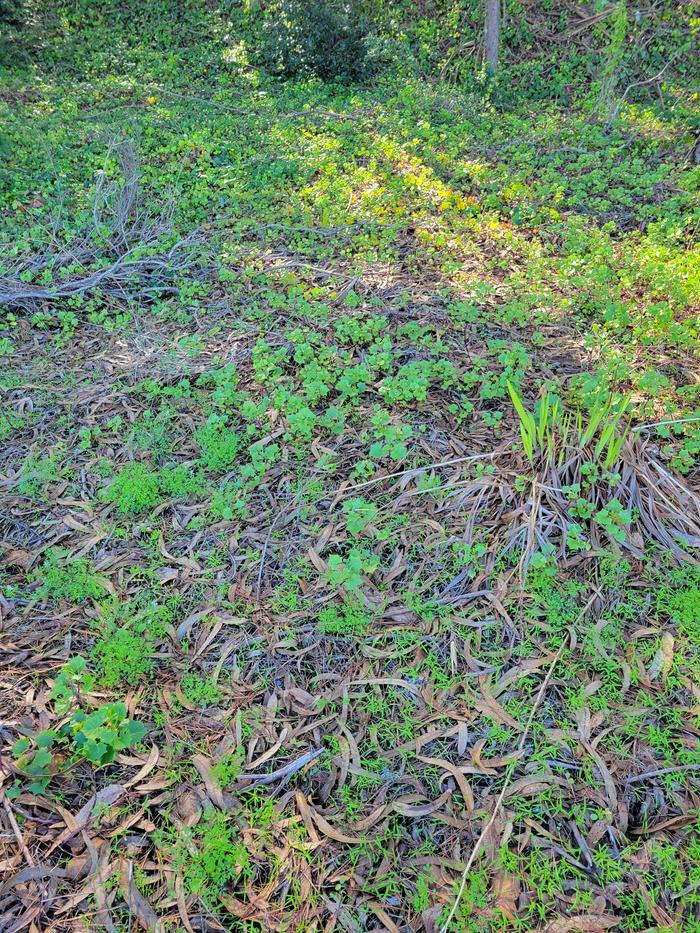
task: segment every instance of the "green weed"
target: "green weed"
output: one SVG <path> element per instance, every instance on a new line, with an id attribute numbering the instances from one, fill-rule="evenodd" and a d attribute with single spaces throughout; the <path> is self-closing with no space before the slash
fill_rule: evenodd
<path id="1" fill-rule="evenodd" d="M 345 514 L 346 524 L 349 533 L 354 536 L 358 535 L 367 528 L 367 526 L 374 522 L 378 514 L 378 510 L 377 506 L 360 497 L 356 497 L 346 500 L 343 504 L 343 510 Z"/>
<path id="2" fill-rule="evenodd" d="M 30 453 L 23 463 L 17 482 L 17 489 L 20 494 L 34 500 L 41 500 L 46 496 L 50 486 L 58 481 L 61 475 L 61 469 L 59 465 L 62 452 L 58 451 L 45 456 L 35 453 Z"/>
<path id="3" fill-rule="evenodd" d="M 351 594 L 358 592 L 363 584 L 363 576 L 372 574 L 379 567 L 379 558 L 364 549 L 352 548 L 345 557 L 337 554 L 330 554 L 327 561 L 328 567 L 326 576 L 328 583 L 332 586 L 339 587 Z"/>
<path id="4" fill-rule="evenodd" d="M 117 603 L 107 606 L 93 626 L 95 633 L 95 641 L 91 653 L 91 659 L 101 684 L 111 689 L 124 683 L 134 687 L 150 674 L 153 667 L 156 644 L 166 633 L 165 623 L 170 621 L 172 615 L 166 606 L 155 606 L 142 609 L 128 604 Z"/>
<path id="5" fill-rule="evenodd" d="M 200 448 L 200 454 L 202 465 L 206 470 L 214 472 L 223 472 L 229 469 L 235 463 L 240 445 L 240 439 L 235 429 L 228 423 L 228 419 L 222 415 L 212 414 L 207 420 L 197 431 L 195 436 Z"/>
<path id="6" fill-rule="evenodd" d="M 117 753 L 139 743 L 147 733 L 146 725 L 127 718 L 127 711 L 125 703 L 112 703 L 103 705 L 88 713 L 81 711 L 74 713 L 67 725 L 63 727 L 63 731 L 72 743 L 76 755 L 85 758 L 95 766 L 100 767 L 113 762 Z"/>
<path id="7" fill-rule="evenodd" d="M 331 604 L 322 608 L 318 615 L 318 628 L 324 634 L 344 636 L 363 636 L 370 628 L 373 621 L 372 616 L 365 607 L 348 602 L 340 605 Z"/>
<path id="8" fill-rule="evenodd" d="M 118 511 L 125 515 L 136 515 L 149 511 L 165 502 L 168 497 L 183 498 L 201 492 L 201 478 L 184 465 L 154 470 L 142 461 L 133 461 L 122 468 L 103 494 L 105 500 L 114 503 Z"/>
<path id="9" fill-rule="evenodd" d="M 117 510 L 123 514 L 139 514 L 152 509 L 161 503 L 162 499 L 158 476 L 148 465 L 142 462 L 135 461 L 122 468 L 106 491 L 104 497 L 106 501 L 115 503 Z"/>
<path id="10" fill-rule="evenodd" d="M 202 676 L 194 672 L 185 673 L 180 682 L 180 686 L 183 694 L 189 701 L 197 706 L 204 707 L 214 705 L 220 702 L 223 698 L 223 692 L 213 679 L 208 676 Z"/>
<path id="11" fill-rule="evenodd" d="M 104 583 L 94 571 L 92 563 L 89 559 L 72 557 L 67 550 L 59 547 L 52 547 L 46 550 L 41 566 L 32 572 L 31 578 L 40 584 L 37 590 L 37 596 L 57 601 L 62 599 L 78 604 L 101 598 L 106 593 Z"/>
<path id="12" fill-rule="evenodd" d="M 169 846 L 171 860 L 186 880 L 187 891 L 214 903 L 218 894 L 222 894 L 236 885 L 244 884 L 251 874 L 252 866 L 248 849 L 238 828 L 230 815 L 210 808 L 194 829 L 185 828 Z"/>

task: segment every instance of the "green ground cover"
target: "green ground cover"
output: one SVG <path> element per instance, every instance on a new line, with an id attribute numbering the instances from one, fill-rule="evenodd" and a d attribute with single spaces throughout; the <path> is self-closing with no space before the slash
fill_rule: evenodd
<path id="1" fill-rule="evenodd" d="M 449 4 L 386 30 L 389 51 L 370 79 L 283 78 L 259 55 L 260 20 L 244 8 L 148 2 L 143 4 L 55 4 L 10 41 L 0 72 L 0 441 L 0 795 L 0 929 L 314 931 L 699 930 L 700 468 L 698 97 L 686 33 L 669 14 L 661 48 L 649 40 L 645 77 L 672 63 L 659 81 L 630 90 L 617 30 L 601 20 L 592 49 L 539 53 L 522 38 L 548 11 L 505 30 L 512 54 L 496 83 L 476 77 L 468 30 Z"/>

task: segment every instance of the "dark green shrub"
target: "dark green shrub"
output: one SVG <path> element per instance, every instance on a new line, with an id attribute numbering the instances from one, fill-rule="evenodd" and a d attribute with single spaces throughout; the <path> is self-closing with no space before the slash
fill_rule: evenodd
<path id="1" fill-rule="evenodd" d="M 21 24 L 23 16 L 23 0 L 0 0 L 0 24 L 7 24 L 17 26 Z"/>
<path id="2" fill-rule="evenodd" d="M 373 76 L 380 64 L 379 41 L 371 34 L 370 25 L 356 0 L 278 0 L 268 7 L 263 29 L 263 55 L 266 66 L 289 77 L 315 75 L 325 80 L 358 81 Z"/>

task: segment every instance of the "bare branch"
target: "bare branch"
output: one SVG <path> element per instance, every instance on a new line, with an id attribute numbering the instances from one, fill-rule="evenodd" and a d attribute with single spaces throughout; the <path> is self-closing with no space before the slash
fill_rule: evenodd
<path id="1" fill-rule="evenodd" d="M 173 203 L 153 216 L 144 207 L 139 184 L 139 161 L 131 140 L 121 139 L 110 142 L 103 168 L 97 176 L 92 212 L 93 227 L 79 235 L 67 246 L 59 248 L 54 242 L 42 252 L 22 256 L 7 274 L 0 276 L 0 307 L 33 309 L 39 304 L 99 291 L 107 297 L 123 301 L 142 300 L 178 293 L 178 277 L 194 270 L 199 263 L 203 239 L 197 230 L 173 243 Z M 120 174 L 119 182 L 110 178 L 108 168 L 112 157 L 116 159 Z M 45 280 L 50 269 L 50 283 L 38 284 L 37 279 Z"/>

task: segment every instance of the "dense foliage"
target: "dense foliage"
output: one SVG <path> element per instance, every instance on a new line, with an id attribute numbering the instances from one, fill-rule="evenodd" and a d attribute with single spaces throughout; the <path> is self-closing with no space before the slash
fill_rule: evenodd
<path id="1" fill-rule="evenodd" d="M 362 11 L 354 4 L 342 0 L 320 3 L 315 0 L 280 0 L 268 6 L 262 19 L 262 59 L 270 69 L 288 76 L 304 76 L 315 75 L 323 79 L 366 80 L 375 73 L 379 65 L 370 32 L 370 23 L 363 18 Z"/>

